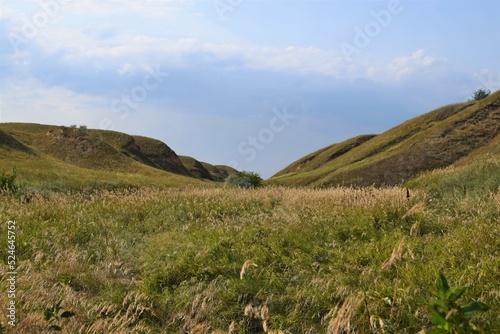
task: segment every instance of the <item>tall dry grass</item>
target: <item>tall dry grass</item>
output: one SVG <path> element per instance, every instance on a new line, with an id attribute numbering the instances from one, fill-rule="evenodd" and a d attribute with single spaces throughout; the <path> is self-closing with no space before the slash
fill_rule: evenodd
<path id="1" fill-rule="evenodd" d="M 0 220 L 16 219 L 19 227 L 17 232 L 18 278 L 17 286 L 18 318 L 16 333 L 44 332 L 50 324 L 43 319 L 43 310 L 61 299 L 63 308 L 75 312 L 75 317 L 58 322 L 66 333 L 235 333 L 266 331 L 270 333 L 328 333 L 367 332 L 388 325 L 401 332 L 411 333 L 430 327 L 424 306 L 428 302 L 439 271 L 444 271 L 457 285 L 469 287 L 467 295 L 492 305 L 494 310 L 480 318 L 498 327 L 500 296 L 498 285 L 500 261 L 499 194 L 494 192 L 476 196 L 434 197 L 422 191 L 413 191 L 409 202 L 405 188 L 344 188 L 317 190 L 269 187 L 253 190 L 226 188 L 187 188 L 163 189 L 151 188 L 32 194 L 29 201 L 9 196 L 0 196 Z M 7 267 L 4 259 L 0 267 L 0 288 L 5 292 Z M 4 330 L 8 329 L 5 314 L 0 313 Z M 0 303 L 5 306 L 8 301 L 5 294 L 0 294 Z M 0 239 L 0 249 L 6 249 L 6 238 Z"/>

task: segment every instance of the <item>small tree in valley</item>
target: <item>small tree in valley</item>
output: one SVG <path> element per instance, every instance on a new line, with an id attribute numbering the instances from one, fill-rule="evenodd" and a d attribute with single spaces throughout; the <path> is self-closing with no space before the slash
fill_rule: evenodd
<path id="1" fill-rule="evenodd" d="M 243 171 L 233 174 L 231 174 L 225 181 L 229 183 L 237 186 L 241 188 L 255 188 L 260 186 L 262 181 L 262 179 L 258 173 L 252 172 Z"/>

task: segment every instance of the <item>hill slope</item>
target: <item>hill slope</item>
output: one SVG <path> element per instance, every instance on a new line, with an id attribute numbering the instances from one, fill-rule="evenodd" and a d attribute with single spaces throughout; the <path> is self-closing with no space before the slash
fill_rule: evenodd
<path id="1" fill-rule="evenodd" d="M 273 176 L 267 183 L 285 185 L 318 187 L 340 185 L 364 186 L 369 185 L 394 185 L 410 179 L 422 172 L 448 166 L 458 161 L 464 161 L 465 157 L 498 152 L 498 148 L 493 143 L 498 141 L 500 130 L 500 90 L 482 101 L 460 103 L 443 107 L 410 120 L 379 135 L 371 135 L 359 136 L 340 143 L 329 146 L 298 160 Z"/>
<path id="2" fill-rule="evenodd" d="M 159 168 L 161 169 L 170 171 L 174 173 L 183 175 L 192 176 L 192 175 L 188 170 L 183 164 L 175 152 L 163 142 L 158 140 L 146 137 L 140 136 L 134 136 L 135 141 L 147 158 Z"/>
<path id="3" fill-rule="evenodd" d="M 237 172 L 238 171 L 229 166 L 219 165 L 215 166 L 205 162 L 201 162 L 191 157 L 185 156 L 179 156 L 179 157 L 183 164 L 189 171 L 192 175 L 198 178 L 206 180 L 217 181 L 224 181 L 229 175 Z"/>
<path id="4" fill-rule="evenodd" d="M 1 123 L 0 128 L 0 150 L 2 171 L 17 167 L 20 178 L 30 184 L 53 188 L 68 186 L 77 187 L 94 184 L 121 185 L 140 185 L 145 184 L 168 185 L 193 184 L 200 182 L 182 163 L 177 154 L 164 143 L 155 139 L 112 131 L 84 129 L 70 127 L 20 123 Z"/>

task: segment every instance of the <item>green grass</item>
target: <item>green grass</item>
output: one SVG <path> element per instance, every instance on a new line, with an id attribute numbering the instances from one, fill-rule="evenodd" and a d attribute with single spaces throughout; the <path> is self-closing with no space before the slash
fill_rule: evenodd
<path id="1" fill-rule="evenodd" d="M 309 155 L 290 165 L 266 182 L 277 185 L 319 187 L 337 185 L 356 186 L 383 185 L 398 185 L 425 171 L 448 166 L 460 159 L 476 151 L 480 151 L 487 147 L 491 150 L 496 150 L 491 144 L 498 137 L 500 120 L 500 91 L 491 94 L 487 99 L 476 102 L 469 102 L 445 106 L 405 122 L 379 135 L 373 136 L 359 136 L 338 144 L 332 145 Z"/>
<path id="2" fill-rule="evenodd" d="M 177 186 L 202 184 L 202 182 L 186 175 L 187 171 L 173 151 L 169 152 L 166 145 L 156 145 L 157 152 L 149 146 L 150 142 L 157 144 L 155 140 L 142 137 L 138 139 L 147 148 L 146 153 L 142 152 L 136 143 L 134 137 L 121 133 L 108 131 L 92 130 L 44 125 L 19 123 L 2 123 L 0 127 L 0 155 L 2 156 L 0 168 L 4 170 L 10 170 L 14 167 L 18 167 L 18 180 L 28 185 L 31 190 L 77 190 L 85 187 L 110 189 L 143 186 Z M 147 157 L 152 157 L 161 167 Z M 170 169 L 177 174 L 168 172 Z"/>
<path id="3" fill-rule="evenodd" d="M 440 169 L 426 173 L 406 183 L 409 188 L 425 188 L 429 195 L 429 199 L 436 198 L 440 199 L 461 198 L 469 196 L 475 196 L 479 194 L 495 194 L 500 186 L 500 156 L 495 156 L 480 160 L 475 163 L 461 166 L 452 166 L 444 169 Z"/>
<path id="4" fill-rule="evenodd" d="M 73 311 L 76 315 L 58 323 L 66 332 L 112 333 L 227 333 L 230 327 L 237 333 L 255 333 L 265 325 L 269 332 L 298 333 L 326 333 L 337 325 L 346 332 L 348 325 L 355 333 L 373 333 L 374 322 L 392 326 L 399 333 L 414 333 L 431 327 L 425 306 L 434 300 L 431 290 L 436 288 L 440 272 L 444 272 L 453 286 L 468 287 L 463 303 L 478 300 L 492 306 L 492 311 L 473 317 L 476 323 L 489 324 L 492 333 L 500 329 L 500 291 L 498 283 L 500 263 L 500 190 L 498 161 L 491 161 L 423 175 L 410 185 L 411 198 L 408 204 L 405 190 L 397 188 L 335 188 L 322 190 L 277 188 L 273 187 L 250 190 L 227 188 L 149 188 L 70 192 L 47 192 L 19 197 L 0 195 L 0 221 L 14 219 L 17 223 L 16 246 L 18 280 L 17 291 L 18 333 L 31 333 L 48 327 L 43 315 L 44 310 L 62 299 L 61 309 Z M 0 274 L 4 278 L 8 269 L 4 257 Z M 7 239 L 1 238 L 0 249 L 7 249 Z M 462 193 L 461 184 L 467 181 L 468 192 Z M 1 279 L 0 288 L 5 292 L 7 280 Z M 2 304 L 6 305 L 6 294 L 1 295 Z M 4 316 L 0 313 L 2 324 L 7 325 Z"/>
<path id="5" fill-rule="evenodd" d="M 59 160 L 48 156 L 44 156 L 34 157 L 18 152 L 13 154 L 9 152 L 8 158 L 2 161 L 1 168 L 7 171 L 12 170 L 13 166 L 18 168 L 18 181 L 22 184 L 26 184 L 28 190 L 35 191 L 54 190 L 58 191 L 73 190 L 79 190 L 83 188 L 120 188 L 146 186 L 185 186 L 201 184 L 199 180 L 179 175 L 164 172 L 154 168 L 137 164 L 135 169 L 123 172 L 91 169 L 70 165 Z"/>

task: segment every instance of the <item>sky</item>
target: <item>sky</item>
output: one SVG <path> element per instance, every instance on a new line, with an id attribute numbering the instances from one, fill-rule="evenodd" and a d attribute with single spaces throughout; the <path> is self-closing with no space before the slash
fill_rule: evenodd
<path id="1" fill-rule="evenodd" d="M 500 1 L 390 0 L 385 1 L 217 0 L 42 0 L 38 1 L 2 0 L 0 4 L 0 122 L 24 122 L 60 125 L 85 125 L 89 128 L 113 130 L 162 140 L 179 155 L 187 155 L 212 164 L 227 164 L 239 169 L 256 172 L 267 178 L 301 157 L 328 145 L 362 134 L 381 133 L 409 119 L 444 105 L 468 100 L 475 89 L 500 90 Z"/>

